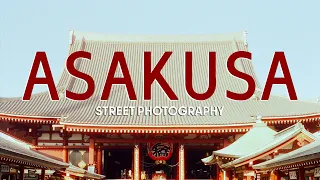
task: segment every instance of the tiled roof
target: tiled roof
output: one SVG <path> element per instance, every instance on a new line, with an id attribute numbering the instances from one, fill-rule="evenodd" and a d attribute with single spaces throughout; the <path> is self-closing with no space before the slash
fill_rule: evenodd
<path id="1" fill-rule="evenodd" d="M 271 96 L 268 102 L 252 99 L 245 101 L 235 101 L 227 99 L 225 95 L 226 90 L 241 93 L 247 90 L 246 82 L 234 77 L 227 72 L 226 65 L 227 58 L 234 52 L 240 50 L 244 51 L 248 50 L 242 33 L 237 33 L 214 35 L 155 36 L 113 36 L 76 32 L 74 32 L 75 40 L 70 47 L 70 53 L 83 49 L 92 53 L 92 61 L 79 60 L 75 63 L 79 70 L 92 76 L 95 81 L 95 94 L 89 99 L 83 102 L 67 100 L 51 101 L 47 92 L 33 95 L 30 101 L 22 101 L 20 97 L 0 100 L 0 113 L 29 116 L 67 117 L 60 120 L 61 124 L 86 124 L 118 126 L 125 125 L 139 126 L 202 125 L 219 125 L 252 123 L 255 121 L 250 117 L 259 115 L 266 116 L 292 116 L 296 115 L 320 113 L 320 105 L 316 103 L 297 101 L 291 101 L 283 97 Z M 163 106 L 225 106 L 222 116 L 149 116 L 97 116 L 94 109 L 98 106 L 144 106 L 148 107 Z M 152 101 L 143 101 L 143 51 L 152 51 L 153 66 L 156 64 L 165 51 L 173 51 L 172 55 L 161 72 L 178 97 L 179 101 L 170 101 L 161 88 L 155 82 L 152 88 Z M 108 101 L 100 101 L 110 63 L 115 51 L 123 51 L 125 55 L 138 100 L 129 102 L 125 86 L 113 86 L 110 96 Z M 208 51 L 217 51 L 217 87 L 214 96 L 204 101 L 195 101 L 188 96 L 185 89 L 184 76 L 184 51 L 192 51 L 194 64 L 193 71 L 193 87 L 198 93 L 207 91 L 208 63 Z M 80 93 L 86 91 L 86 83 L 81 80 L 72 78 L 65 69 L 57 86 L 60 90 L 65 88 Z M 256 78 L 252 63 L 244 58 L 237 61 L 236 67 L 240 70 L 253 76 L 257 85 L 256 97 L 261 97 L 260 86 Z M 116 76 L 121 77 L 122 73 L 117 69 Z"/>
<path id="2" fill-rule="evenodd" d="M 61 169 L 65 168 L 69 166 L 69 164 L 57 160 L 44 155 L 41 153 L 35 150 L 31 149 L 33 147 L 32 146 L 16 139 L 8 135 L 1 132 L 0 133 L 0 156 L 3 157 L 16 160 L 23 161 L 33 164 L 38 165 L 49 168 L 57 169 Z"/>
<path id="3" fill-rule="evenodd" d="M 211 155 L 207 157 L 200 160 L 206 165 L 211 165 L 217 163 L 217 162 L 214 156 L 212 155 Z"/>
<path id="4" fill-rule="evenodd" d="M 280 145 L 302 133 L 314 140 L 318 139 L 314 135 L 307 131 L 301 123 L 298 123 L 294 125 L 279 132 L 274 134 L 272 138 L 260 138 L 259 140 L 261 141 L 265 141 L 265 143 L 260 143 L 260 146 L 257 146 L 252 149 L 244 154 L 240 157 L 228 163 L 222 165 L 221 168 L 229 168 L 233 166 L 237 166 L 237 165 L 256 157 L 265 153 L 271 150 L 272 150 Z M 250 137 L 254 138 L 254 135 Z M 236 151 L 236 148 L 232 150 Z M 246 139 L 249 140 L 251 139 Z"/>
<path id="5" fill-rule="evenodd" d="M 103 175 L 98 174 L 90 172 L 84 169 L 82 169 L 73 165 L 71 165 L 64 171 L 67 173 L 80 177 L 82 177 L 90 179 L 102 179 L 106 177 Z"/>
<path id="6" fill-rule="evenodd" d="M 277 156 L 273 159 L 253 166 L 254 169 L 263 169 L 261 170 L 275 168 L 277 167 L 289 165 L 297 163 L 301 163 L 306 162 L 312 160 L 320 160 L 320 139 L 319 139 L 315 141 L 298 149 L 286 154 Z"/>
<path id="7" fill-rule="evenodd" d="M 245 134 L 233 143 L 226 147 L 220 150 L 214 151 L 213 154 L 215 156 L 238 158 L 240 157 L 248 154 L 255 150 L 265 146 L 269 143 L 274 140 L 274 136 L 277 132 L 268 127 L 266 124 L 260 121 L 256 121 L 258 122 Z"/>

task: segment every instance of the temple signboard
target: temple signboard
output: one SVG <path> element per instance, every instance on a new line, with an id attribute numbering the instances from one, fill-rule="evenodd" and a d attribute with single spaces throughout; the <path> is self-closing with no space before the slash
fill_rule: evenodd
<path id="1" fill-rule="evenodd" d="M 297 179 L 297 175 L 296 171 L 290 171 L 289 174 L 289 178 L 293 180 L 296 180 Z"/>
<path id="2" fill-rule="evenodd" d="M 148 154 L 150 158 L 156 161 L 159 160 L 168 160 L 172 155 L 173 148 L 173 144 L 169 143 L 165 143 L 159 142 L 161 143 L 148 143 Z"/>
<path id="3" fill-rule="evenodd" d="M 7 165 L 1 165 L 1 172 L 5 172 L 6 173 L 10 172 L 10 167 Z"/>
<path id="4" fill-rule="evenodd" d="M 316 167 L 318 168 L 315 168 L 314 173 L 314 177 L 320 177 L 320 167 Z"/>

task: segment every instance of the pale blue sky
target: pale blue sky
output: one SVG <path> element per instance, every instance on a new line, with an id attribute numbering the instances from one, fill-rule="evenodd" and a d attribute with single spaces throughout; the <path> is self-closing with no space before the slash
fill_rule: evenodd
<path id="1" fill-rule="evenodd" d="M 299 1 L 299 3 L 292 3 L 295 1 L 269 1 L 265 3 L 256 0 L 248 1 L 243 0 L 230 2 L 214 1 L 168 1 L 164 0 L 158 1 L 52 1 L 8 1 L 0 0 L 0 97 L 11 97 L 23 95 L 33 60 L 36 51 L 46 51 L 54 78 L 57 83 L 62 71 L 67 54 L 68 38 L 68 30 L 73 30 L 119 34 L 203 34 L 233 32 L 248 30 L 249 49 L 253 54 L 253 61 L 257 75 L 261 84 L 264 86 L 274 51 L 285 51 L 296 90 L 299 99 L 311 99 L 320 96 L 319 70 L 320 66 L 319 58 L 320 44 L 320 27 L 319 23 L 320 15 L 320 1 Z M 272 94 L 288 96 L 285 87 L 275 86 Z M 46 91 L 46 86 L 37 86 L 34 92 Z"/>

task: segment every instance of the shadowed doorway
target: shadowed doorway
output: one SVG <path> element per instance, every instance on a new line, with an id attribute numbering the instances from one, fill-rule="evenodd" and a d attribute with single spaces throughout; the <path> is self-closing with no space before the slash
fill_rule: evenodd
<path id="1" fill-rule="evenodd" d="M 114 149 L 110 150 L 106 149 L 105 151 L 104 149 L 104 171 L 107 179 L 122 179 L 125 173 L 127 177 L 130 170 L 131 172 L 132 170 L 133 154 L 133 150 L 131 149 Z M 126 178 L 130 179 L 129 177 Z"/>

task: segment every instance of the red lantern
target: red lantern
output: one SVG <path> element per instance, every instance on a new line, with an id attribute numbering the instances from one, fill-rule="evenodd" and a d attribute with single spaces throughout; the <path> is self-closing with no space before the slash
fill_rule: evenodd
<path id="1" fill-rule="evenodd" d="M 150 158 L 156 161 L 159 160 L 167 160 L 172 156 L 173 148 L 173 144 L 171 143 L 163 143 L 159 142 L 161 143 L 148 143 L 148 154 Z"/>
<path id="2" fill-rule="evenodd" d="M 152 175 L 152 180 L 166 180 L 166 175 L 163 173 L 157 173 Z"/>

